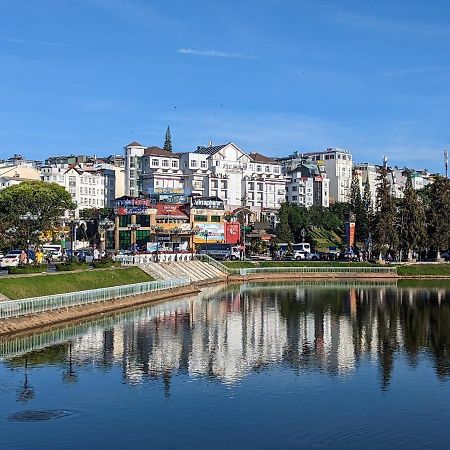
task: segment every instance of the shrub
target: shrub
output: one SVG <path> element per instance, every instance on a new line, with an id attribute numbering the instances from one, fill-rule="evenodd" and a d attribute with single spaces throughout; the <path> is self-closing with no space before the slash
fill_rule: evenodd
<path id="1" fill-rule="evenodd" d="M 108 259 L 104 259 L 102 260 L 98 260 L 93 262 L 93 267 L 96 268 L 102 268 L 119 267 L 120 265 L 121 264 L 117 261 L 115 261 Z"/>
<path id="2" fill-rule="evenodd" d="M 72 271 L 77 270 L 88 269 L 89 267 L 88 263 L 82 262 L 77 262 L 73 261 L 75 262 L 59 263 L 55 264 L 57 272 L 58 271 Z"/>
<path id="3" fill-rule="evenodd" d="M 47 265 L 41 264 L 43 265 L 29 265 L 14 267 L 9 267 L 8 269 L 8 273 L 11 274 L 26 274 L 39 273 L 46 272 L 47 270 Z"/>

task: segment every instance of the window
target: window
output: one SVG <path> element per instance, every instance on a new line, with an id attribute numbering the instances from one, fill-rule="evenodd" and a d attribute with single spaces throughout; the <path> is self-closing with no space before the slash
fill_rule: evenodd
<path id="1" fill-rule="evenodd" d="M 220 222 L 221 220 L 221 216 L 217 216 L 213 215 L 215 216 L 211 216 L 211 222 Z"/>
<path id="2" fill-rule="evenodd" d="M 211 187 L 214 188 L 218 188 L 218 180 L 212 180 L 211 183 Z"/>
<path id="3" fill-rule="evenodd" d="M 197 167 L 197 161 L 195 160 L 191 160 L 191 167 Z"/>
<path id="4" fill-rule="evenodd" d="M 162 166 L 165 167 L 169 167 L 169 163 L 168 160 L 162 160 Z"/>
<path id="5" fill-rule="evenodd" d="M 292 201 L 297 201 L 297 197 L 298 198 L 295 194 L 293 197 L 292 195 Z"/>
<path id="6" fill-rule="evenodd" d="M 178 168 L 178 161 L 176 160 L 172 160 L 172 168 Z"/>
<path id="7" fill-rule="evenodd" d="M 194 215 L 194 221 L 197 222 L 207 222 L 208 220 L 206 215 Z"/>
<path id="8" fill-rule="evenodd" d="M 274 173 L 278 174 L 279 172 L 280 174 L 280 167 L 276 166 L 274 168 Z"/>
<path id="9" fill-rule="evenodd" d="M 119 216 L 119 227 L 126 227 L 130 222 L 131 224 L 131 220 L 130 216 L 126 215 L 122 215 L 124 216 Z"/>
<path id="10" fill-rule="evenodd" d="M 136 223 L 142 226 L 143 227 L 150 227 L 150 216 L 148 215 L 136 215 Z"/>
<path id="11" fill-rule="evenodd" d="M 254 182 L 250 182 L 249 185 L 249 190 L 254 190 Z"/>
<path id="12" fill-rule="evenodd" d="M 297 192 L 298 191 L 298 187 L 296 186 L 292 186 L 292 192 Z"/>
<path id="13" fill-rule="evenodd" d="M 223 180 L 221 180 L 221 189 L 227 189 L 227 181 Z"/>
<path id="14" fill-rule="evenodd" d="M 257 165 L 256 167 L 256 171 L 259 172 L 263 171 L 262 170 L 262 166 L 261 165 Z"/>
<path id="15" fill-rule="evenodd" d="M 207 166 L 207 165 L 206 161 L 202 160 L 204 161 L 201 161 L 201 168 L 206 168 Z"/>
<path id="16" fill-rule="evenodd" d="M 129 249 L 129 248 L 131 244 L 131 232 L 129 231 L 120 231 L 119 234 L 119 245 L 120 249 L 126 250 Z"/>
<path id="17" fill-rule="evenodd" d="M 262 191 L 263 189 L 263 183 L 257 183 L 257 189 L 258 191 Z"/>
<path id="18" fill-rule="evenodd" d="M 270 167 L 271 166 L 267 165 L 265 167 L 265 172 L 270 173 Z"/>

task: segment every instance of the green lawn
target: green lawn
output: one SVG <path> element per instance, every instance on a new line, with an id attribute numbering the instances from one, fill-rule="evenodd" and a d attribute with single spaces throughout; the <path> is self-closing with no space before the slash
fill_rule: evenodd
<path id="1" fill-rule="evenodd" d="M 376 266 L 375 264 L 360 262 L 352 262 L 320 261 L 227 261 L 222 263 L 228 267 L 237 269 L 241 268 L 264 267 L 336 267 L 365 267 Z"/>
<path id="2" fill-rule="evenodd" d="M 153 280 L 150 276 L 137 267 L 131 267 L 124 269 L 96 270 L 90 270 L 74 273 L 63 273 L 52 275 L 45 274 L 27 277 L 9 278 L 0 278 L 0 293 L 11 299 L 15 299 L 33 297 L 92 289 L 144 282 Z"/>
<path id="3" fill-rule="evenodd" d="M 450 276 L 450 264 L 416 264 L 412 265 L 397 266 L 398 275 L 403 276 Z"/>

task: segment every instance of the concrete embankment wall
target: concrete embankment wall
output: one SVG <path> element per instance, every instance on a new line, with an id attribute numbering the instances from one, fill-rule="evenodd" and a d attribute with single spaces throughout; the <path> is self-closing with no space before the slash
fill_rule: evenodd
<path id="1" fill-rule="evenodd" d="M 326 281 L 332 279 L 340 279 L 377 280 L 381 280 L 385 279 L 394 280 L 399 279 L 398 275 L 394 273 L 338 273 L 334 272 L 326 273 L 299 273 L 294 272 L 290 273 L 276 272 L 266 272 L 262 273 L 258 273 L 245 275 L 228 275 L 228 281 L 238 282 L 255 281 L 272 281 L 295 280 L 300 281 L 304 279 L 313 279 Z"/>
<path id="2" fill-rule="evenodd" d="M 49 311 L 41 313 L 0 321 L 0 336 L 10 335 L 27 331 L 32 331 L 36 329 L 64 322 L 88 318 L 93 316 L 125 310 L 143 306 L 150 303 L 163 300 L 170 300 L 177 297 L 197 294 L 201 290 L 196 286 L 191 285 L 162 291 L 157 291 L 142 295 L 115 299 L 84 305 Z"/>

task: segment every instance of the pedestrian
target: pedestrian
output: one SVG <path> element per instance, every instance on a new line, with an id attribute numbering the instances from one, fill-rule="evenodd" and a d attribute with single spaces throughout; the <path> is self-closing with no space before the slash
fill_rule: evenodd
<path id="1" fill-rule="evenodd" d="M 44 257 L 43 253 L 40 248 L 36 252 L 36 263 L 37 265 L 41 265 Z"/>
<path id="2" fill-rule="evenodd" d="M 19 257 L 19 264 L 22 265 L 26 264 L 27 260 L 27 255 L 25 251 L 22 251 Z"/>
<path id="3" fill-rule="evenodd" d="M 93 258 L 94 260 L 98 260 L 100 255 L 100 253 L 98 249 L 96 247 L 93 252 Z"/>

